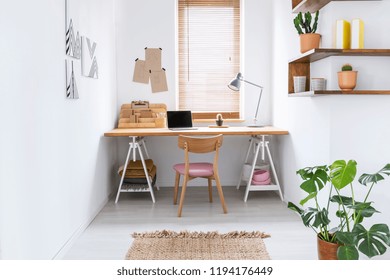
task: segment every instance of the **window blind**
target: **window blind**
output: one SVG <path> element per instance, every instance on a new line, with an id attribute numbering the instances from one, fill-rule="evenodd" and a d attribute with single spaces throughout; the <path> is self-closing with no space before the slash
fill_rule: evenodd
<path id="1" fill-rule="evenodd" d="M 202 112 L 219 112 L 230 118 L 239 118 L 240 99 L 239 92 L 232 92 L 226 85 L 236 76 L 240 68 L 240 0 L 179 0 L 178 11 L 179 75 L 179 110 L 191 110 L 198 113 L 199 118 Z"/>

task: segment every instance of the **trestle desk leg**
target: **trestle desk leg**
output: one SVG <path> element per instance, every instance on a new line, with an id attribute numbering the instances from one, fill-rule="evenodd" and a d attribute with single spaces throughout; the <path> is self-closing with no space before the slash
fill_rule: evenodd
<path id="1" fill-rule="evenodd" d="M 253 141 L 252 136 L 249 140 L 249 143 L 246 155 L 244 160 L 244 164 L 242 168 L 241 167 L 241 172 L 238 183 L 236 189 L 237 187 L 237 191 L 240 188 L 241 184 L 244 171 L 244 167 L 247 162 L 247 161 L 249 157 L 250 151 L 252 147 L 253 143 Z"/>
<path id="2" fill-rule="evenodd" d="M 251 171 L 248 179 L 247 186 L 245 191 L 244 200 L 246 202 L 248 197 L 249 191 L 252 183 L 252 179 L 256 164 L 261 145 L 261 141 L 260 143 L 257 138 L 252 136 L 252 142 L 256 143 L 257 145 L 251 168 Z"/>
<path id="3" fill-rule="evenodd" d="M 141 160 L 147 181 L 149 189 L 153 203 L 155 203 L 154 191 L 153 190 L 151 179 L 149 176 L 148 172 L 143 155 L 141 148 L 139 144 L 140 143 L 136 143 L 136 145 L 138 148 L 138 150 Z"/>
<path id="4" fill-rule="evenodd" d="M 277 186 L 280 197 L 283 202 L 284 200 L 283 195 L 281 189 L 278 178 L 275 167 L 274 166 L 273 160 L 270 152 L 269 145 L 268 146 L 269 142 L 267 140 L 265 143 L 265 147 L 267 152 L 270 163 L 270 164 L 274 178 L 276 186 Z"/>
<path id="5" fill-rule="evenodd" d="M 120 181 L 117 193 L 115 203 L 117 203 L 120 195 L 121 190 L 125 175 L 127 168 L 127 167 L 131 153 L 133 149 L 133 144 L 131 143 L 129 143 L 129 147 L 125 163 L 124 168 L 122 172 L 121 180 Z M 135 152 L 134 153 L 135 155 Z"/>

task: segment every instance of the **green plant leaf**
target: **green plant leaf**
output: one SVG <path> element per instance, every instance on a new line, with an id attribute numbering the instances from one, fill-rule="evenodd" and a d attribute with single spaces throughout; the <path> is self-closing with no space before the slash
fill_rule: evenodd
<path id="1" fill-rule="evenodd" d="M 358 224 L 363 222 L 364 218 L 364 217 L 360 215 L 360 216 L 357 217 L 354 221 L 355 224 Z"/>
<path id="2" fill-rule="evenodd" d="M 357 235 L 358 248 L 360 252 L 361 252 L 370 258 L 375 256 L 384 254 L 389 246 L 389 237 L 390 235 L 388 226 L 385 224 L 376 224 L 372 226 L 368 231 L 360 224 L 356 224 L 352 232 Z"/>
<path id="3" fill-rule="evenodd" d="M 302 34 L 303 34 L 303 32 L 300 26 L 300 22 L 297 16 L 293 21 L 295 27 L 299 35 Z"/>
<path id="4" fill-rule="evenodd" d="M 381 170 L 376 173 L 372 174 L 362 174 L 359 178 L 359 183 L 366 186 L 373 183 L 375 184 L 380 181 L 385 179 L 384 178 L 383 175 L 385 175 L 389 176 L 390 174 L 390 164 L 386 164 Z"/>
<path id="5" fill-rule="evenodd" d="M 328 217 L 328 212 L 325 207 L 320 211 L 318 211 L 314 212 L 314 221 L 312 225 L 313 227 L 317 228 L 321 226 L 322 227 L 326 226 L 331 222 Z"/>
<path id="6" fill-rule="evenodd" d="M 314 212 L 307 210 L 301 215 L 301 216 L 303 223 L 306 227 L 309 227 L 313 218 L 314 218 Z"/>
<path id="7" fill-rule="evenodd" d="M 328 212 L 325 208 L 321 210 L 319 210 L 315 208 L 310 207 L 305 210 L 304 211 L 301 215 L 302 220 L 305 226 L 311 226 L 315 228 L 324 227 L 326 227 L 330 222 L 329 218 L 328 217 Z"/>
<path id="8" fill-rule="evenodd" d="M 316 170 L 320 169 L 326 172 L 327 172 L 328 168 L 326 165 L 321 165 L 323 166 L 306 167 L 301 169 L 297 171 L 296 170 L 296 174 L 299 174 L 303 180 L 306 180 L 311 178 L 315 172 Z"/>
<path id="9" fill-rule="evenodd" d="M 335 232 L 336 238 L 339 242 L 340 243 L 346 245 L 357 245 L 357 236 L 355 233 L 349 232 Z"/>
<path id="10" fill-rule="evenodd" d="M 337 251 L 337 256 L 339 260 L 357 260 L 359 259 L 359 255 L 358 251 L 355 246 L 347 245 L 345 246 L 340 246 Z"/>
<path id="11" fill-rule="evenodd" d="M 330 173 L 331 181 L 335 188 L 339 190 L 340 190 L 351 183 L 352 183 L 356 175 L 357 170 L 356 167 L 357 163 L 353 160 L 349 160 L 347 164 L 344 160 L 336 160 L 330 167 Z"/>
<path id="12" fill-rule="evenodd" d="M 306 29 L 305 27 L 306 33 L 311 33 L 312 31 L 311 26 L 312 16 L 310 12 L 306 12 L 305 15 L 305 23 Z"/>
<path id="13" fill-rule="evenodd" d="M 288 206 L 287 204 L 288 209 L 292 210 L 296 212 L 301 215 L 304 211 L 304 210 L 300 208 L 293 203 L 292 202 L 288 202 Z"/>
<path id="14" fill-rule="evenodd" d="M 311 193 L 305 198 L 300 201 L 300 205 L 302 205 L 302 206 L 308 201 L 313 198 L 317 196 L 318 193 L 316 192 L 312 192 L 314 193 Z"/>
<path id="15" fill-rule="evenodd" d="M 341 205 L 342 204 L 346 206 L 353 205 L 353 201 L 351 197 L 341 196 L 342 195 L 338 196 L 340 195 L 335 195 L 331 197 L 331 202 L 333 202 L 337 203 Z"/>
<path id="16" fill-rule="evenodd" d="M 347 217 L 347 213 L 343 211 L 339 210 L 337 211 L 336 212 L 336 216 L 339 218 L 346 218 Z"/>
<path id="17" fill-rule="evenodd" d="M 355 205 L 349 206 L 347 208 L 354 209 L 357 214 L 361 213 L 360 214 L 361 216 L 365 218 L 371 217 L 374 213 L 381 213 L 371 206 L 371 202 L 366 203 L 356 202 Z"/>
<path id="18" fill-rule="evenodd" d="M 293 203 L 292 202 L 288 202 L 288 208 L 293 211 L 298 213 L 300 216 L 304 225 L 307 227 L 311 226 L 311 223 L 312 221 L 316 216 L 318 212 L 318 210 L 314 208 L 309 208 L 305 210 L 302 209 Z"/>
<path id="19" fill-rule="evenodd" d="M 304 174 L 299 173 L 304 180 L 305 180 L 300 186 L 301 189 L 310 194 L 310 193 L 314 193 L 319 191 L 324 188 L 329 179 L 329 178 L 326 171 L 322 169 L 318 168 L 313 172 L 308 172 Z"/>
<path id="20" fill-rule="evenodd" d="M 313 23 L 312 33 L 315 33 L 317 29 L 318 23 L 319 14 L 319 10 L 317 10 L 317 12 L 315 14 L 314 25 Z"/>
<path id="21" fill-rule="evenodd" d="M 385 224 L 374 224 L 370 229 L 370 231 L 374 233 L 375 236 L 382 240 L 389 246 L 390 246 L 390 234 L 389 227 Z M 377 234 L 380 233 L 382 234 Z"/>
<path id="22" fill-rule="evenodd" d="M 312 176 L 314 167 L 306 167 L 301 169 L 300 168 L 297 172 L 296 170 L 296 174 L 300 175 L 300 177 L 304 180 L 310 179 Z"/>

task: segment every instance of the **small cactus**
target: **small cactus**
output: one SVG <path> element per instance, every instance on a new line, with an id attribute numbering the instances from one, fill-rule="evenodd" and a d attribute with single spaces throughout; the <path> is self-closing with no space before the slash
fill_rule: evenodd
<path id="1" fill-rule="evenodd" d="M 352 71 L 353 69 L 351 65 L 350 64 L 346 64 L 342 66 L 341 71 Z"/>
<path id="2" fill-rule="evenodd" d="M 218 121 L 222 121 L 223 119 L 222 114 L 217 114 L 216 118 Z"/>
<path id="3" fill-rule="evenodd" d="M 311 33 L 315 33 L 318 25 L 319 12 L 318 10 L 315 14 L 313 25 L 311 25 L 312 21 L 312 15 L 310 12 L 306 12 L 303 17 L 302 11 L 301 13 L 300 11 L 297 16 L 294 18 L 293 22 L 298 34 Z"/>

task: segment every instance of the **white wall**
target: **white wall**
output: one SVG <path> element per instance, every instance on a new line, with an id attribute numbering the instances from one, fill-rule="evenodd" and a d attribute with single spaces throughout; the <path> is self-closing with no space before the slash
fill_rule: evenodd
<path id="1" fill-rule="evenodd" d="M 19 1 L 2 1 L 0 12 L 0 51 L 1 55 L 0 80 L 0 126 L 2 130 L 0 140 L 0 235 L 2 255 L 3 259 L 54 259 L 64 245 L 90 222 L 107 200 L 113 185 L 113 166 L 116 162 L 116 142 L 102 137 L 105 131 L 112 129 L 117 116 L 114 20 L 113 0 L 93 0 L 75 1 L 79 8 L 80 15 L 79 30 L 81 35 L 87 35 L 98 43 L 99 80 L 82 77 L 78 77 L 79 100 L 66 100 L 65 95 L 65 18 L 64 0 L 47 0 Z"/>
<path id="2" fill-rule="evenodd" d="M 142 1 L 128 0 L 117 0 L 116 5 L 118 96 L 118 108 L 124 103 L 129 103 L 133 100 L 148 100 L 155 103 L 165 103 L 171 111 L 176 109 L 177 81 L 175 74 L 176 70 L 176 0 L 146 0 Z M 271 109 L 271 65 L 272 55 L 270 30 L 272 18 L 272 0 L 242 0 L 243 14 L 243 39 L 244 53 L 241 71 L 246 79 L 265 87 L 259 115 L 260 123 L 267 124 L 272 122 Z M 162 66 L 167 69 L 168 92 L 158 93 L 151 93 L 150 85 L 146 85 L 132 82 L 133 71 L 136 58 L 144 58 L 144 47 L 162 47 Z M 152 159 L 156 162 L 158 170 L 158 183 L 162 186 L 172 186 L 174 181 L 173 164 L 184 159 L 182 151 L 178 150 L 175 137 L 149 137 L 146 142 Z M 240 165 L 243 161 L 248 141 L 246 137 L 230 137 L 226 136 L 224 142 L 221 155 L 221 179 L 223 184 L 232 186 L 236 184 L 240 173 Z M 248 122 L 252 121 L 258 96 L 258 88 L 248 85 L 245 89 L 245 102 L 244 106 L 245 118 Z M 128 146 L 126 140 L 120 140 L 119 145 L 119 164 L 124 161 Z"/>
<path id="3" fill-rule="evenodd" d="M 278 146 L 278 160 L 281 164 L 281 181 L 283 185 L 285 197 L 287 201 L 299 202 L 303 195 L 299 190 L 300 181 L 294 171 L 307 166 L 332 163 L 336 159 L 355 159 L 358 163 L 358 174 L 376 172 L 390 161 L 390 150 L 388 144 L 390 140 L 390 111 L 388 107 L 390 103 L 390 96 L 363 95 L 328 96 L 309 98 L 298 98 L 288 97 L 287 91 L 288 61 L 293 58 L 299 56 L 299 40 L 292 23 L 291 0 L 275 0 L 274 5 L 274 15 L 275 19 L 274 32 L 273 78 L 274 100 L 273 108 L 274 124 L 289 130 L 290 136 L 277 138 Z M 320 11 L 319 33 L 323 34 L 322 47 L 332 47 L 332 26 L 335 20 L 339 18 L 350 20 L 354 18 L 362 18 L 365 22 L 366 48 L 389 48 L 390 42 L 390 37 L 383 35 L 388 33 L 390 20 L 385 12 L 390 10 L 390 0 L 379 2 L 333 2 Z M 390 83 L 388 78 L 390 74 L 390 58 L 386 57 L 377 58 L 369 57 L 341 57 L 326 59 L 312 64 L 312 75 L 327 78 L 329 88 L 337 89 L 337 81 L 336 74 L 342 64 L 351 63 L 359 72 L 357 89 L 390 88 Z M 378 186 L 373 192 L 372 198 L 375 202 L 374 207 L 380 210 L 383 214 L 374 215 L 372 221 L 390 223 L 390 208 L 388 187 L 390 183 L 390 177 L 387 182 Z M 356 186 L 358 190 L 356 196 L 362 197 L 364 187 Z M 370 81 L 377 74 L 381 77 Z"/>

